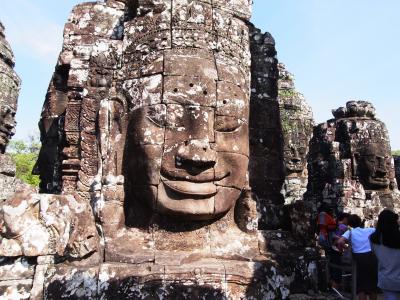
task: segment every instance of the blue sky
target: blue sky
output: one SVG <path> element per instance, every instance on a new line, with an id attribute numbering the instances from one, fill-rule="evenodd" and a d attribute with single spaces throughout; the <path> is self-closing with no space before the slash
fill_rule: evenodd
<path id="1" fill-rule="evenodd" d="M 312 107 L 317 122 L 322 122 L 331 117 L 330 110 L 344 105 L 346 101 L 353 99 L 363 99 L 373 101 L 378 113 L 378 117 L 388 125 L 393 149 L 400 149 L 400 121 L 399 96 L 400 78 L 397 73 L 400 68 L 400 17 L 400 0 L 394 0 L 254 0 L 253 23 L 264 31 L 270 31 L 276 39 L 279 58 L 295 76 L 297 89 L 302 92 Z M 62 43 L 62 29 L 73 5 L 84 1 L 70 0 L 2 0 L 0 18 L 6 27 L 6 33 L 15 53 L 17 62 L 16 69 L 23 81 L 19 102 L 17 134 L 15 138 L 23 138 L 36 131 L 43 101 Z"/>

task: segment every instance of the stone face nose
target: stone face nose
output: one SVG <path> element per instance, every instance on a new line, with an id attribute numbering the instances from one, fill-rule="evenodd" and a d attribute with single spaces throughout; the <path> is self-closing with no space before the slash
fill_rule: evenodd
<path id="1" fill-rule="evenodd" d="M 11 130 L 15 129 L 16 123 L 14 120 L 14 118 L 10 115 L 8 115 L 4 121 L 4 125 L 7 129 Z"/>
<path id="2" fill-rule="evenodd" d="M 291 161 L 297 163 L 301 161 L 301 159 L 298 151 L 296 147 L 292 147 L 291 149 L 291 153 L 292 157 L 291 156 Z"/>
<path id="3" fill-rule="evenodd" d="M 210 146 L 209 142 L 204 140 L 192 140 L 184 143 L 178 148 L 178 152 L 176 156 L 176 162 L 177 166 L 191 166 L 204 169 L 212 168 L 216 163 L 216 153 Z"/>
<path id="4" fill-rule="evenodd" d="M 301 162 L 301 158 L 299 156 L 295 156 L 291 158 L 291 160 L 293 163 L 297 163 Z"/>
<path id="5" fill-rule="evenodd" d="M 9 131 L 9 133 L 11 136 L 15 134 L 15 132 L 16 122 L 14 117 L 10 111 L 7 111 L 7 113 L 3 120 L 3 125 L 5 129 Z"/>
<path id="6" fill-rule="evenodd" d="M 377 173 L 384 176 L 387 174 L 387 169 L 385 163 L 385 157 L 377 157 L 377 164 L 376 173 Z"/>

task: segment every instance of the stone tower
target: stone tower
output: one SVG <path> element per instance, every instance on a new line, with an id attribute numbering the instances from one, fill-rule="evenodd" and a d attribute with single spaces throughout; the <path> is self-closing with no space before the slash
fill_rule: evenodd
<path id="1" fill-rule="evenodd" d="M 0 255 L 10 257 L 7 266 L 10 270 L 18 263 L 11 257 L 22 256 L 28 269 L 23 275 L 32 286 L 31 294 L 48 300 L 75 296 L 90 299 L 195 299 L 199 298 L 228 299 L 250 298 L 263 299 L 287 298 L 290 293 L 304 292 L 317 287 L 315 251 L 299 246 L 290 231 L 270 230 L 259 219 L 267 221 L 264 211 L 272 205 L 283 204 L 280 192 L 284 178 L 282 137 L 278 99 L 278 71 L 274 39 L 270 34 L 260 32 L 249 21 L 251 14 L 251 0 L 138 0 L 124 1 L 108 0 L 104 2 L 86 2 L 75 7 L 65 27 L 63 48 L 47 93 L 39 125 L 43 144 L 38 163 L 42 194 L 20 195 L 8 200 L 1 210 L 7 232 L 0 244 Z M 16 217 L 14 207 L 21 203 L 23 207 L 16 223 L 11 222 Z M 31 223 L 32 230 L 21 230 Z M 32 231 L 41 239 L 36 243 Z"/>
<path id="2" fill-rule="evenodd" d="M 0 107 L 1 111 L 0 118 L 0 153 L 4 153 L 7 145 L 12 136 L 15 134 L 15 127 L 16 123 L 15 118 L 17 107 L 18 96 L 20 87 L 20 79 L 13 69 L 15 64 L 14 56 L 10 46 L 5 37 L 4 26 L 0 21 Z"/>
<path id="3" fill-rule="evenodd" d="M 385 124 L 376 118 L 375 109 L 371 103 L 364 101 L 348 101 L 345 107 L 341 107 L 333 111 L 334 118 L 315 127 L 309 155 L 309 185 L 307 193 L 307 200 L 313 204 L 315 213 L 323 202 L 332 207 L 336 211 L 345 211 L 358 214 L 362 218 L 366 219 L 366 226 L 373 226 L 378 215 L 383 208 L 400 209 L 399 193 L 395 177 L 394 161 L 391 155 L 389 136 Z"/>
<path id="4" fill-rule="evenodd" d="M 21 83 L 20 79 L 14 70 L 15 61 L 13 53 L 10 46 L 5 37 L 5 29 L 2 23 L 0 21 L 0 188 L 0 200 L 1 202 L 8 198 L 16 191 L 26 187 L 22 182 L 15 178 L 16 171 L 16 167 L 10 156 L 5 154 L 6 148 L 11 138 L 15 133 L 16 120 L 15 119 L 18 97 Z"/>
<path id="5" fill-rule="evenodd" d="M 308 175 L 307 170 L 307 157 L 314 124 L 313 116 L 311 108 L 306 101 L 303 95 L 296 90 L 294 84 L 294 75 L 288 72 L 283 64 L 279 64 L 279 96 L 280 118 L 282 132 L 284 145 L 285 181 L 282 191 L 285 199 L 285 204 L 289 205 L 297 201 L 302 200 L 307 188 Z"/>

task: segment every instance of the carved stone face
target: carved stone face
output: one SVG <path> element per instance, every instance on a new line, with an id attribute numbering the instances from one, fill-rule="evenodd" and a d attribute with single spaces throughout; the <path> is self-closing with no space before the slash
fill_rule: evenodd
<path id="1" fill-rule="evenodd" d="M 125 178 L 130 190 L 129 195 L 145 203 L 159 213 L 191 219 L 211 219 L 226 212 L 233 207 L 245 184 L 248 164 L 248 98 L 244 87 L 224 81 L 217 81 L 216 69 L 211 60 L 184 56 L 187 60 L 185 76 L 167 76 L 155 75 L 145 78 L 125 82 L 124 88 L 131 97 L 130 101 L 134 103 L 130 115 L 127 136 L 125 154 L 126 167 Z M 179 62 L 179 55 L 170 59 Z M 199 62 L 190 65 L 189 61 Z"/>
<path id="2" fill-rule="evenodd" d="M 296 173 L 301 172 L 304 170 L 306 163 L 306 159 L 307 145 L 305 144 L 303 145 L 299 140 L 298 144 L 294 144 L 292 143 L 286 147 L 285 146 L 284 153 L 284 157 L 286 169 L 288 173 Z"/>
<path id="3" fill-rule="evenodd" d="M 367 145 L 365 149 L 360 152 L 359 163 L 360 173 L 360 177 L 366 189 L 384 189 L 389 187 L 390 181 L 389 175 L 390 159 L 390 153 L 388 149 L 383 145 L 372 143 Z"/>
<path id="4" fill-rule="evenodd" d="M 7 145 L 10 139 L 15 133 L 15 128 L 16 124 L 15 117 L 16 112 L 15 111 L 12 107 L 6 104 L 2 104 L 1 106 L 0 104 L 0 153 L 4 153 Z"/>

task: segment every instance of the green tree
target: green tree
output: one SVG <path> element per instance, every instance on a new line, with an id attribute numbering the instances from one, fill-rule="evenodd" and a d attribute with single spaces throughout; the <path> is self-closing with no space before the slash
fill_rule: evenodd
<path id="1" fill-rule="evenodd" d="M 394 150 L 393 152 L 392 150 L 392 155 L 395 156 L 400 156 L 400 150 Z"/>
<path id="2" fill-rule="evenodd" d="M 28 137 L 27 141 L 19 140 L 12 140 L 8 147 L 8 151 L 11 156 L 16 164 L 16 177 L 25 182 L 34 186 L 39 186 L 40 181 L 39 176 L 31 174 L 34 166 L 35 166 L 41 146 L 37 135 L 33 135 Z"/>

